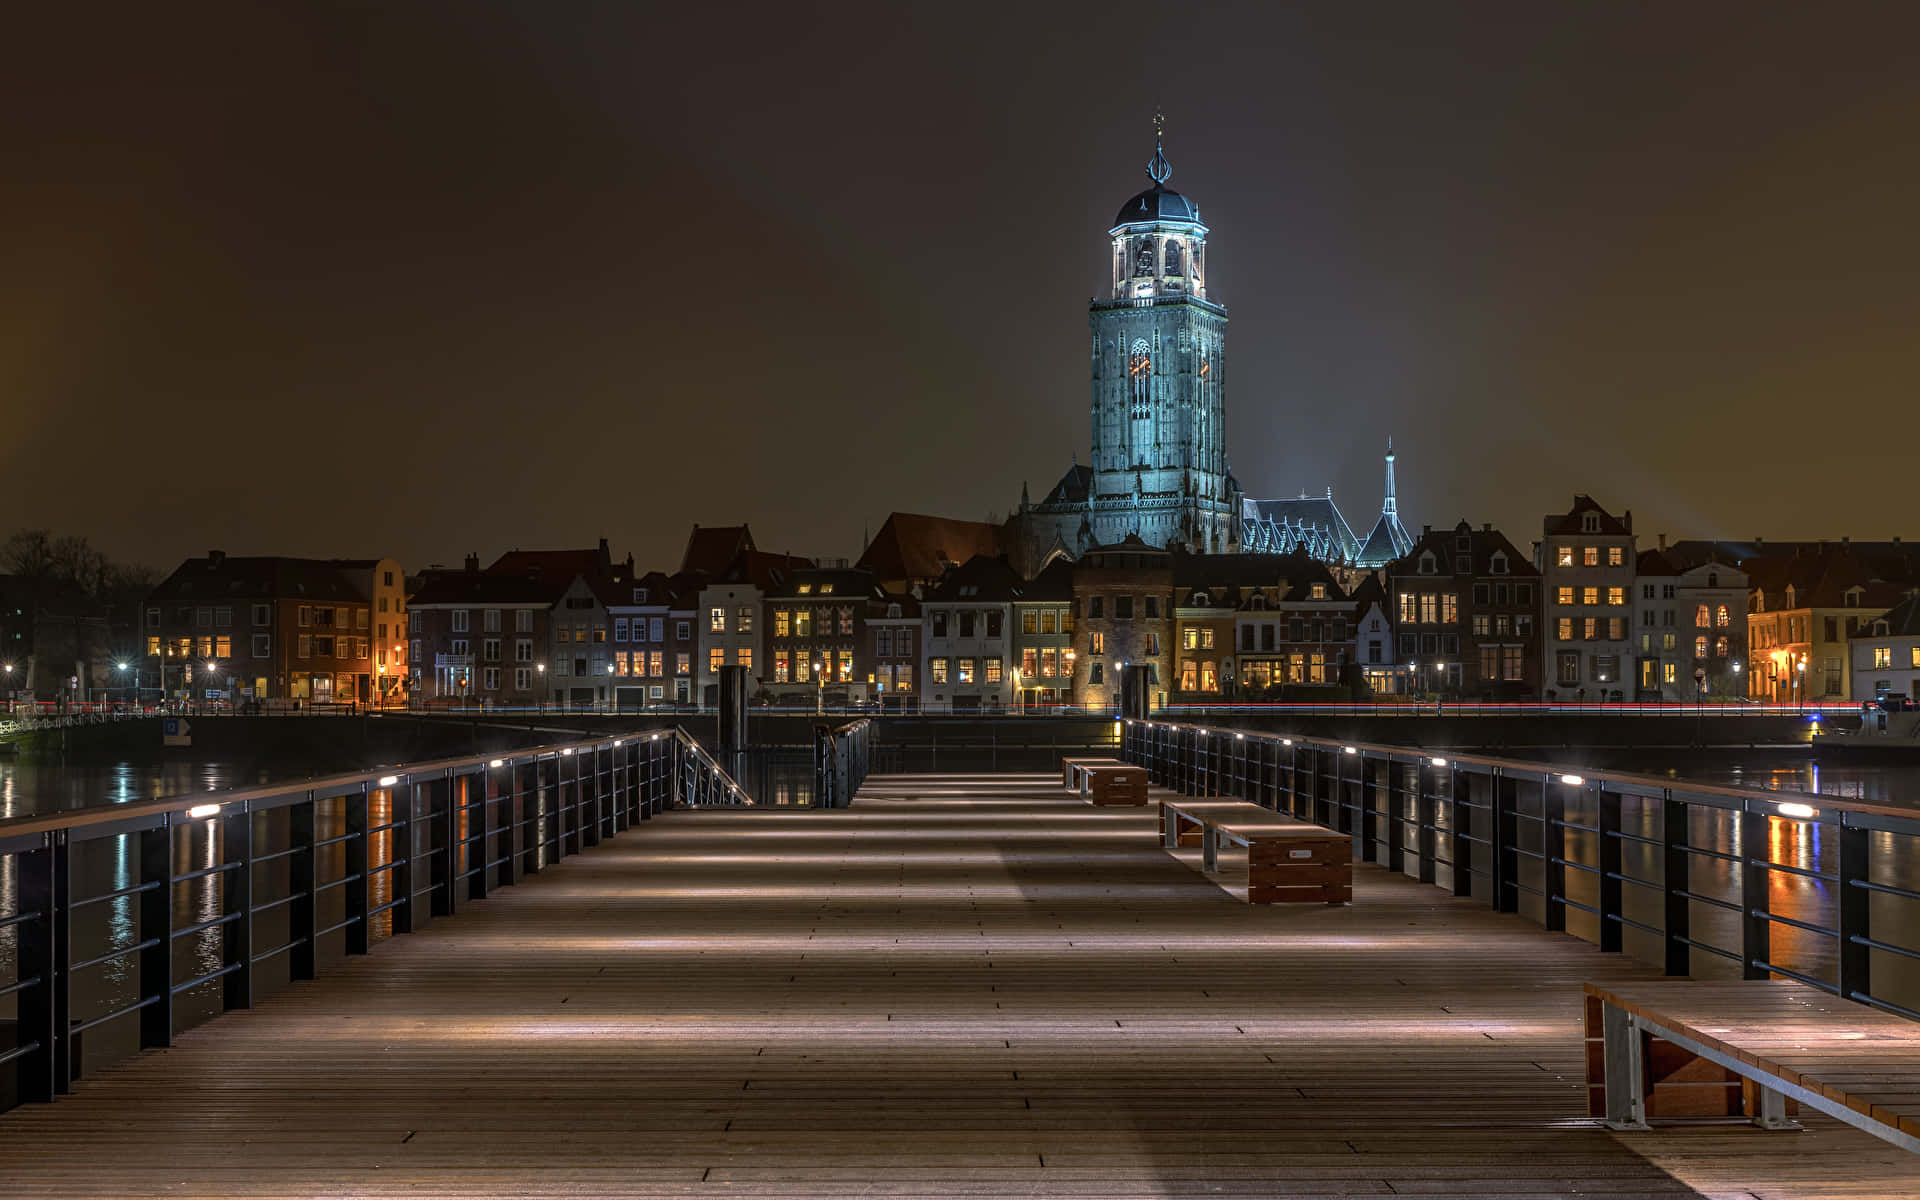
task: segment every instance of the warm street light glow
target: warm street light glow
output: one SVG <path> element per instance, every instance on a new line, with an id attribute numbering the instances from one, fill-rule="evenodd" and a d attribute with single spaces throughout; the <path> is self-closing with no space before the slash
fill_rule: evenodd
<path id="1" fill-rule="evenodd" d="M 390 787 L 399 783 L 399 776 L 396 775 L 382 776 L 378 781 L 378 787 Z"/>
<path id="2" fill-rule="evenodd" d="M 1777 810 L 1781 815 L 1794 818 L 1807 819 L 1818 817 L 1818 810 L 1808 805 L 1795 802 L 1777 804 Z"/>
<path id="3" fill-rule="evenodd" d="M 204 804 L 192 807 L 188 811 L 188 816 L 193 819 L 209 818 L 215 816 L 220 810 L 221 806 L 217 804 Z"/>
<path id="4" fill-rule="evenodd" d="M 1442 757 L 1434 757 L 1430 759 L 1431 765 L 1438 767 L 1445 767 L 1448 761 Z"/>
<path id="5" fill-rule="evenodd" d="M 501 759 L 492 759 L 488 765 L 492 768 L 498 768 L 504 766 L 504 761 Z"/>
<path id="6" fill-rule="evenodd" d="M 1350 755 L 1356 755 L 1358 752 L 1356 747 L 1349 746 L 1344 748 L 1344 753 Z"/>
<path id="7" fill-rule="evenodd" d="M 1570 786 L 1582 786 L 1585 782 L 1584 777 L 1573 774 L 1564 774 L 1560 776 L 1560 783 Z"/>

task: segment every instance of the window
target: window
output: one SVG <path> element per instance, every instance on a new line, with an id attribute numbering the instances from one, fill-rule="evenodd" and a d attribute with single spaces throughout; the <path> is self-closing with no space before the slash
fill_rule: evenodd
<path id="1" fill-rule="evenodd" d="M 773 615 L 773 633 L 776 638 L 785 638 L 791 636 L 791 612 L 786 609 L 776 609 Z"/>
<path id="2" fill-rule="evenodd" d="M 1053 648 L 1045 648 L 1040 655 L 1040 672 L 1041 676 L 1050 678 L 1059 675 L 1059 652 Z"/>
<path id="3" fill-rule="evenodd" d="M 1149 656 L 1157 656 L 1160 652 L 1160 647 L 1157 633 L 1148 633 L 1145 638 L 1145 647 L 1144 652 Z"/>
<path id="4" fill-rule="evenodd" d="M 1607 565 L 1613 567 L 1619 567 L 1624 565 L 1624 548 L 1619 546 L 1608 547 L 1607 556 Z"/>
<path id="5" fill-rule="evenodd" d="M 531 687 L 531 669 L 522 667 L 514 669 L 514 689 L 519 692 L 528 692 Z"/>
<path id="6" fill-rule="evenodd" d="M 1610 640 L 1619 641 L 1625 640 L 1628 636 L 1628 623 L 1626 618 L 1607 618 L 1607 635 Z"/>
<path id="7" fill-rule="evenodd" d="M 663 661 L 664 653 L 660 651 L 650 651 L 649 656 L 649 674 L 656 677 L 664 674 L 664 666 Z"/>
<path id="8" fill-rule="evenodd" d="M 1595 587 L 1585 587 L 1580 590 L 1581 604 L 1587 606 L 1596 606 L 1599 602 L 1599 589 Z"/>
<path id="9" fill-rule="evenodd" d="M 311 611 L 310 606 L 298 606 L 296 613 L 296 625 L 303 627 L 311 626 Z"/>
<path id="10" fill-rule="evenodd" d="M 1197 689 L 1197 665 L 1192 659 L 1183 659 L 1180 666 L 1180 689 L 1184 691 L 1192 691 Z"/>
<path id="11" fill-rule="evenodd" d="M 725 648 L 715 647 L 709 650 L 709 672 L 716 675 L 725 664 Z"/>
<path id="12" fill-rule="evenodd" d="M 1677 664 L 1673 662 L 1669 661 L 1662 664 L 1662 670 L 1663 682 L 1667 684 L 1675 683 L 1677 679 Z"/>
<path id="13" fill-rule="evenodd" d="M 1920 646 L 1916 646 L 1910 649 L 1911 658 L 1910 665 L 1913 669 L 1920 670 Z"/>
<path id="14" fill-rule="evenodd" d="M 501 628 L 501 609 L 486 609 L 483 614 L 483 632 L 499 632 Z"/>
<path id="15" fill-rule="evenodd" d="M 838 665 L 838 681 L 843 682 L 850 682 L 853 677 L 853 657 L 852 650 L 839 650 L 837 657 Z"/>
<path id="16" fill-rule="evenodd" d="M 485 638 L 483 642 L 483 649 L 482 653 L 483 661 L 492 662 L 498 662 L 501 658 L 501 644 L 499 638 Z"/>
<path id="17" fill-rule="evenodd" d="M 1708 653 L 1708 639 L 1704 636 L 1700 636 L 1695 638 L 1694 645 L 1694 657 L 1697 659 L 1703 659 L 1707 657 Z"/>
<path id="18" fill-rule="evenodd" d="M 554 663 L 554 674 L 557 676 L 568 676 L 570 672 L 571 660 L 564 657 L 557 657 Z"/>
<path id="19" fill-rule="evenodd" d="M 676 661 L 675 674 L 681 676 L 686 676 L 691 674 L 690 660 L 692 655 L 683 652 L 676 654 Z"/>
<path id="20" fill-rule="evenodd" d="M 1030 610 L 1022 614 L 1022 633 L 1032 635 L 1038 633 L 1039 612 Z M 1051 617 L 1050 610 L 1047 616 Z"/>
<path id="21" fill-rule="evenodd" d="M 1575 565 L 1575 549 L 1571 546 L 1563 545 L 1556 548 L 1556 564 L 1561 567 L 1571 567 Z"/>
<path id="22" fill-rule="evenodd" d="M 629 625 L 628 618 L 618 617 L 614 619 L 613 639 L 614 643 L 627 643 Z"/>
<path id="23" fill-rule="evenodd" d="M 998 657 L 987 657 L 983 664 L 984 669 L 983 682 L 990 684 L 998 684 L 1002 682 L 1002 660 Z"/>
<path id="24" fill-rule="evenodd" d="M 252 634 L 252 657 L 257 658 L 265 658 L 270 656 L 270 634 Z M 157 639 L 150 639 L 150 652 L 158 654 Z"/>
<path id="25" fill-rule="evenodd" d="M 1523 679 L 1523 648 L 1518 646 L 1506 646 L 1501 648 L 1502 660 L 1502 679 L 1510 681 L 1519 681 Z"/>
<path id="26" fill-rule="evenodd" d="M 533 612 L 529 610 L 516 610 L 515 615 L 515 633 L 530 633 L 533 629 Z"/>
<path id="27" fill-rule="evenodd" d="M 230 627 L 232 623 L 232 609 L 228 606 L 221 606 L 214 609 L 214 627 Z"/>
<path id="28" fill-rule="evenodd" d="M 808 609 L 798 609 L 793 614 L 793 635 L 799 637 L 812 637 L 812 612 Z"/>
<path id="29" fill-rule="evenodd" d="M 964 610 L 958 614 L 959 638 L 971 638 L 975 636 L 976 614 L 969 610 Z"/>
<path id="30" fill-rule="evenodd" d="M 591 634 L 591 640 L 597 644 L 605 644 L 607 640 L 607 628 L 603 625 L 596 624 L 592 627 Z"/>
<path id="31" fill-rule="evenodd" d="M 1599 635 L 1599 619 L 1590 617 L 1582 619 L 1582 635 L 1584 640 L 1596 640 Z"/>
<path id="32" fill-rule="evenodd" d="M 1327 598 L 1326 586 L 1321 583 L 1316 583 L 1311 585 L 1310 590 L 1310 599 L 1323 600 Z"/>
<path id="33" fill-rule="evenodd" d="M 937 685 L 945 685 L 948 680 L 948 659 L 944 657 L 937 657 L 929 660 L 930 682 Z"/>
<path id="34" fill-rule="evenodd" d="M 786 683 L 790 681 L 791 663 L 791 653 L 784 650 L 777 650 L 774 655 L 774 668 L 773 683 Z"/>
<path id="35" fill-rule="evenodd" d="M 1103 664 L 1097 662 L 1089 664 L 1089 685 L 1099 685 L 1103 683 Z"/>
<path id="36" fill-rule="evenodd" d="M 422 642 L 418 639 L 414 639 L 411 644 L 410 659 L 415 662 L 419 662 L 422 656 Z"/>
<path id="37" fill-rule="evenodd" d="M 470 614 L 468 610 L 458 609 L 451 612 L 451 629 L 456 632 L 465 632 L 469 630 L 469 620 Z M 306 623 L 303 619 L 302 624 Z"/>
<path id="38" fill-rule="evenodd" d="M 484 668 L 483 675 L 483 690 L 492 691 L 498 691 L 500 674 L 499 668 Z"/>
<path id="39" fill-rule="evenodd" d="M 1470 625 L 1472 634 L 1477 637 L 1483 637 L 1490 636 L 1490 621 L 1488 616 L 1483 614 L 1475 614 L 1471 619 Z"/>
<path id="40" fill-rule="evenodd" d="M 1114 615 L 1115 619 L 1133 619 L 1133 596 L 1127 595 L 1115 597 Z"/>
<path id="41" fill-rule="evenodd" d="M 1419 595 L 1420 607 L 1420 622 L 1424 624 L 1431 624 L 1437 622 L 1439 610 L 1438 595 L 1430 593 L 1423 593 Z"/>
<path id="42" fill-rule="evenodd" d="M 1458 624 L 1458 598 L 1457 593 L 1442 593 L 1440 599 L 1440 623 Z"/>
<path id="43" fill-rule="evenodd" d="M 1587 546 L 1582 548 L 1582 565 L 1588 567 L 1595 567 L 1599 565 L 1599 547 Z"/>
<path id="44" fill-rule="evenodd" d="M 803 651 L 796 654 L 793 661 L 794 681 L 800 683 L 809 682 L 813 677 L 811 656 Z"/>
<path id="45" fill-rule="evenodd" d="M 990 639 L 1003 637 L 1003 619 L 1001 613 L 989 611 L 986 615 L 986 631 L 985 636 Z M 851 633 L 851 615 L 849 610 L 842 610 L 842 633 Z"/>
<path id="46" fill-rule="evenodd" d="M 1625 587 L 1608 587 L 1607 592 L 1607 605 L 1612 606 L 1624 606 L 1627 602 Z"/>
<path id="47" fill-rule="evenodd" d="M 896 688 L 902 692 L 911 692 L 913 667 L 909 664 L 900 664 L 896 670 Z"/>
<path id="48" fill-rule="evenodd" d="M 1415 594 L 1401 591 L 1398 596 L 1399 622 L 1405 624 L 1414 623 L 1417 619 L 1417 600 Z M 1571 589 L 1562 589 L 1570 593 Z"/>
<path id="49" fill-rule="evenodd" d="M 736 652 L 736 658 L 737 664 L 751 672 L 753 665 L 753 651 L 751 647 L 739 647 Z"/>
<path id="50" fill-rule="evenodd" d="M 313 637 L 309 635 L 299 635 L 297 642 L 297 656 L 302 659 L 313 657 Z"/>
<path id="51" fill-rule="evenodd" d="M 1572 606 L 1575 602 L 1575 590 L 1568 586 L 1563 586 L 1556 589 L 1556 604 L 1563 606 Z"/>
<path id="52" fill-rule="evenodd" d="M 1088 644 L 1088 651 L 1090 655 L 1101 655 L 1105 654 L 1104 645 L 1104 633 L 1096 631 L 1089 633 Z"/>
<path id="53" fill-rule="evenodd" d="M 1890 646 L 1881 646 L 1872 648 L 1873 659 L 1872 667 L 1883 669 L 1891 667 L 1892 651 Z"/>
<path id="54" fill-rule="evenodd" d="M 875 631 L 875 647 L 876 655 L 880 657 L 890 657 L 892 653 L 892 630 L 888 628 L 881 628 Z"/>
<path id="55" fill-rule="evenodd" d="M 1154 619 L 1160 616 L 1157 596 L 1150 595 L 1145 598 L 1145 618 Z"/>
<path id="56" fill-rule="evenodd" d="M 1037 675 L 1038 651 L 1030 646 L 1022 650 L 1020 673 L 1024 676 L 1030 678 Z"/>
<path id="57" fill-rule="evenodd" d="M 725 632 L 726 626 L 726 616 L 724 607 L 715 606 L 710 608 L 709 621 L 710 632 Z"/>
<path id="58" fill-rule="evenodd" d="M 1716 607 L 1715 616 L 1715 625 L 1718 627 L 1728 627 L 1730 624 L 1730 613 L 1727 605 L 1722 604 Z"/>
<path id="59" fill-rule="evenodd" d="M 1100 618 L 1104 616 L 1104 597 L 1099 595 L 1089 597 L 1088 606 L 1088 615 L 1092 618 Z"/>
<path id="60" fill-rule="evenodd" d="M 913 631 L 906 629 L 898 630 L 896 642 L 896 654 L 901 657 L 910 657 L 913 652 Z"/>
<path id="61" fill-rule="evenodd" d="M 1710 624 L 1710 611 L 1709 606 L 1702 604 L 1697 606 L 1694 623 L 1696 628 L 1708 628 Z"/>
<path id="62" fill-rule="evenodd" d="M 955 681 L 962 684 L 973 683 L 975 678 L 975 660 L 970 657 L 963 657 L 956 660 L 955 665 Z"/>
<path id="63" fill-rule="evenodd" d="M 753 609 L 749 606 L 739 606 L 736 613 L 736 631 L 740 633 L 751 633 L 753 624 Z M 843 630 L 843 632 L 850 632 L 850 630 Z"/>
<path id="64" fill-rule="evenodd" d="M 1729 639 L 1723 636 L 1715 639 L 1715 657 L 1728 657 L 1730 646 Z"/>
<path id="65" fill-rule="evenodd" d="M 943 611 L 936 611 L 930 615 L 931 636 L 944 639 L 947 635 L 949 620 L 949 614 Z M 934 682 L 946 682 L 942 679 Z"/>

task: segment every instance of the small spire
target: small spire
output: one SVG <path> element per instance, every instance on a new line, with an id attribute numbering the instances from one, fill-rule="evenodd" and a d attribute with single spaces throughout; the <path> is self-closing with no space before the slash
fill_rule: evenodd
<path id="1" fill-rule="evenodd" d="M 1385 488 L 1383 504 L 1383 516 L 1397 518 L 1397 505 L 1394 463 L 1395 459 L 1389 434 L 1387 452 L 1385 458 Z"/>
<path id="2" fill-rule="evenodd" d="M 1172 167 L 1164 155 L 1162 147 L 1164 127 L 1164 113 L 1156 109 L 1154 121 L 1155 129 L 1156 150 L 1145 171 L 1156 184 L 1164 185 L 1171 176 Z"/>

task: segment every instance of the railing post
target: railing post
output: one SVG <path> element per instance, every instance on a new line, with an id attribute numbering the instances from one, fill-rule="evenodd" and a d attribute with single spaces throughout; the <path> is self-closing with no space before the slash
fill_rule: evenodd
<path id="1" fill-rule="evenodd" d="M 1662 799 L 1664 970 L 1667 976 L 1687 976 L 1691 974 L 1690 922 L 1691 908 L 1687 894 L 1690 890 L 1689 821 L 1689 806 L 1685 801 L 1674 799 L 1669 789 Z"/>
<path id="2" fill-rule="evenodd" d="M 513 874 L 513 883 L 539 870 L 540 843 L 543 826 L 539 810 L 539 782 L 542 769 L 541 760 L 535 759 L 514 766 Z"/>
<path id="3" fill-rule="evenodd" d="M 1742 914 L 1742 976 L 1746 979 L 1767 979 L 1771 974 L 1763 964 L 1771 961 L 1771 922 L 1768 918 L 1770 873 L 1764 866 L 1771 861 L 1767 851 L 1769 815 L 1763 813 L 1743 810 L 1738 815 L 1739 826 Z"/>
<path id="4" fill-rule="evenodd" d="M 1414 774 L 1414 802 L 1416 875 L 1420 883 L 1435 884 L 1437 880 L 1437 865 L 1436 830 L 1437 820 L 1436 775 L 1428 759 L 1423 758 L 1416 763 Z"/>
<path id="5" fill-rule="evenodd" d="M 316 977 L 317 959 L 317 911 L 316 898 L 317 864 L 316 801 L 309 792 L 307 799 L 292 806 L 289 816 L 289 833 L 288 882 L 290 899 L 288 904 L 289 972 L 289 980 L 311 980 Z"/>
<path id="6" fill-rule="evenodd" d="M 1491 825 L 1491 839 L 1493 843 L 1493 887 L 1492 904 L 1496 911 L 1509 913 L 1518 912 L 1517 868 L 1518 864 L 1517 827 L 1517 779 L 1506 775 L 1500 767 L 1494 767 L 1490 779 L 1490 790 L 1493 813 Z"/>
<path id="7" fill-rule="evenodd" d="M 172 814 L 162 814 L 160 826 L 139 832 L 140 883 L 150 888 L 140 895 L 138 925 L 140 940 L 157 939 L 155 944 L 139 952 L 138 976 L 141 998 L 153 1000 L 140 1014 L 140 1046 L 144 1049 L 171 1045 L 173 1019 L 172 920 L 173 903 L 172 836 Z"/>
<path id="8" fill-rule="evenodd" d="M 17 972 L 19 980 L 35 979 L 39 982 L 19 993 L 17 1013 L 19 1024 L 18 1044 L 37 1042 L 40 1049 L 19 1061 L 18 1088 L 22 1102 L 48 1102 L 71 1089 L 69 962 L 70 847 L 65 829 L 46 833 L 44 848 L 18 856 L 18 891 L 20 912 L 37 912 L 41 915 L 19 926 Z"/>
<path id="9" fill-rule="evenodd" d="M 223 1006 L 226 1010 L 249 1009 L 253 1006 L 252 968 L 252 922 L 253 814 L 249 804 L 243 802 L 223 810 L 217 826 L 222 845 L 221 861 L 236 864 L 233 870 L 224 873 L 221 884 L 223 915 L 232 918 L 223 926 L 223 965 L 232 969 L 223 979 Z"/>
<path id="10" fill-rule="evenodd" d="M 1870 864 L 1869 830 L 1848 824 L 1849 814 L 1842 812 L 1836 831 L 1839 838 L 1837 880 L 1838 889 L 1837 922 L 1839 948 L 1836 983 L 1842 998 L 1863 1000 L 1871 996 L 1871 947 L 1864 941 L 1870 937 L 1870 892 L 1862 886 L 1868 879 Z"/>
<path id="11" fill-rule="evenodd" d="M 1475 775 L 1453 766 L 1450 770 L 1448 798 L 1450 837 L 1451 882 L 1453 896 L 1461 898 L 1471 898 L 1473 894 L 1474 866 L 1475 859 L 1473 794 L 1476 789 Z"/>
<path id="12" fill-rule="evenodd" d="M 418 801 L 418 786 L 410 779 L 404 784 L 389 790 L 390 814 L 389 823 L 398 827 L 391 829 L 389 843 L 392 848 L 392 864 L 388 872 L 391 888 L 390 898 L 391 932 L 395 936 L 414 932 L 412 900 L 415 882 L 414 864 L 419 853 L 417 813 L 420 807 Z"/>
<path id="13" fill-rule="evenodd" d="M 1569 785 L 1559 783 L 1551 772 L 1538 775 L 1541 812 L 1541 861 L 1543 872 L 1543 925 L 1550 932 L 1565 932 L 1567 925 L 1566 880 L 1565 862 L 1567 858 L 1566 795 Z"/>
<path id="14" fill-rule="evenodd" d="M 429 867 L 430 882 L 429 913 L 432 917 L 450 916 L 455 912 L 457 899 L 455 894 L 460 846 L 460 823 L 457 803 L 458 779 L 449 768 L 442 779 L 431 781 L 426 785 L 429 809 L 427 823 L 429 828 L 439 825 L 443 841 L 433 849 Z M 441 803 L 435 805 L 436 796 Z"/>
<path id="15" fill-rule="evenodd" d="M 1596 788 L 1596 822 L 1598 843 L 1596 849 L 1599 918 L 1598 943 L 1602 951 L 1621 952 L 1624 943 L 1623 883 L 1624 851 L 1621 837 L 1622 807 L 1621 794 L 1608 788 L 1603 780 Z"/>
<path id="16" fill-rule="evenodd" d="M 360 791 L 342 797 L 345 809 L 344 874 L 343 890 L 345 951 L 349 955 L 365 955 L 372 939 L 368 914 L 371 881 L 368 875 L 371 859 L 368 785 L 363 782 Z"/>
<path id="17" fill-rule="evenodd" d="M 1384 818 L 1386 822 L 1387 866 L 1396 875 L 1405 875 L 1405 828 L 1408 807 L 1406 801 L 1408 765 L 1389 756 L 1384 763 L 1386 776 L 1384 790 L 1387 811 Z"/>

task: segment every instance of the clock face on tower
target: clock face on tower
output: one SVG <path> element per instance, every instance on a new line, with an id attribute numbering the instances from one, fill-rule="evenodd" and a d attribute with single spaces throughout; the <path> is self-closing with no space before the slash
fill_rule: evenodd
<path id="1" fill-rule="evenodd" d="M 1151 370 L 1150 355 L 1143 353 L 1136 353 L 1131 358 L 1129 364 L 1129 374 L 1137 379 L 1147 376 Z"/>

